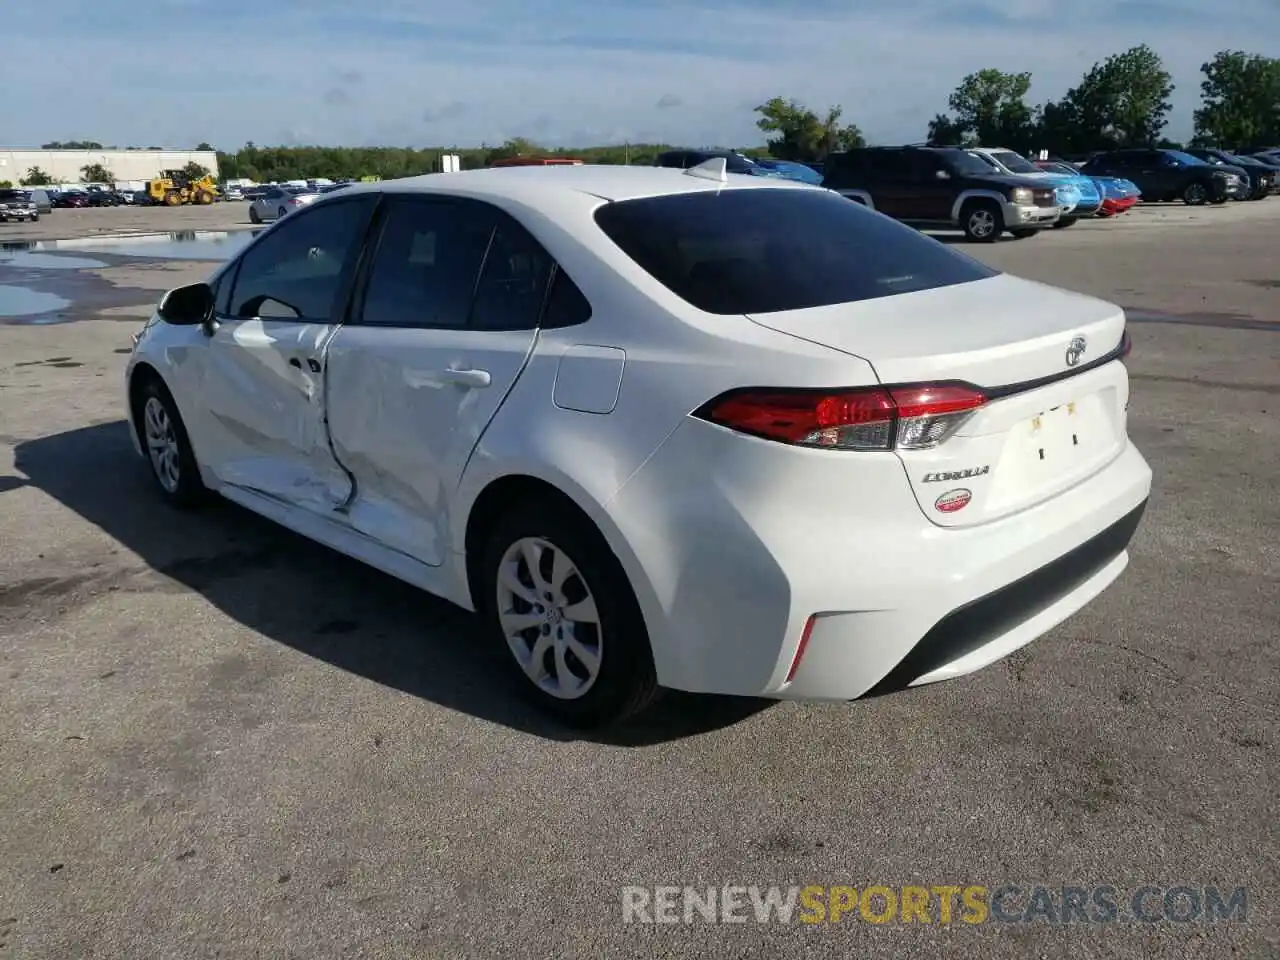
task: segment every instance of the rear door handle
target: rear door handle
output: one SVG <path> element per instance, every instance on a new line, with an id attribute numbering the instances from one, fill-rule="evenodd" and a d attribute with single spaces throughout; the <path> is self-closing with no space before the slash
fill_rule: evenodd
<path id="1" fill-rule="evenodd" d="M 443 382 L 471 388 L 484 388 L 490 386 L 492 379 L 489 371 L 478 369 L 457 369 L 451 368 L 440 372 L 438 376 Z"/>

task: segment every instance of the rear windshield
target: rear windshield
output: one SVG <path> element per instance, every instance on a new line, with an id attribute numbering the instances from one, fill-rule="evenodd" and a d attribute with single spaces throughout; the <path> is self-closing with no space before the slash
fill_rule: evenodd
<path id="1" fill-rule="evenodd" d="M 769 313 L 841 304 L 954 285 L 992 277 L 999 273 L 944 245 L 826 189 L 737 189 L 621 201 L 601 206 L 594 215 L 599 226 L 627 255 L 667 288 L 698 309 L 720 315 Z"/>

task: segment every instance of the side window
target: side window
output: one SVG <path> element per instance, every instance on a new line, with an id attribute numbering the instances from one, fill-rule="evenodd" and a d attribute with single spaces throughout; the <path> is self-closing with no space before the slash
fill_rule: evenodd
<path id="1" fill-rule="evenodd" d="M 481 267 L 494 230 L 495 216 L 485 205 L 464 200 L 420 198 L 398 198 L 391 201 L 368 277 L 359 323 L 379 326 L 458 329 L 466 326 Z"/>
<path id="2" fill-rule="evenodd" d="M 494 219 L 497 224 L 492 236 L 479 281 L 476 286 L 469 327 L 482 330 L 530 330 L 537 327 L 553 262 L 546 250 L 522 227 L 509 217 L 495 211 Z"/>
<path id="3" fill-rule="evenodd" d="M 585 322 L 590 319 L 592 311 L 590 304 L 580 289 L 564 271 L 557 267 L 554 273 L 541 325 L 545 329 L 571 326 Z"/>
<path id="4" fill-rule="evenodd" d="M 912 150 L 903 152 L 894 158 L 899 173 L 895 179 L 909 183 L 919 183 L 933 179 L 936 171 L 941 168 L 939 159 L 934 155 L 921 151 Z"/>
<path id="5" fill-rule="evenodd" d="M 253 317 L 330 322 L 346 271 L 353 265 L 377 197 L 370 195 L 350 200 L 317 205 L 280 223 L 242 255 L 231 296 L 229 315 L 244 318 Z"/>

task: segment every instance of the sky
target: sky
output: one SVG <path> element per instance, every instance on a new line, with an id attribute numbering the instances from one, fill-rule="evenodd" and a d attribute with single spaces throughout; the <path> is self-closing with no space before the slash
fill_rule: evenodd
<path id="1" fill-rule="evenodd" d="M 4 18 L 4 35 L 25 39 L 0 56 L 0 146 L 29 147 L 55 140 L 95 140 L 107 145 L 190 147 L 203 140 L 230 151 L 251 140 L 259 145 L 470 146 L 524 137 L 549 146 L 634 142 L 745 146 L 762 142 L 752 108 L 775 95 L 797 100 L 818 112 L 839 103 L 872 143 L 918 142 L 963 75 L 986 67 L 1033 72 L 1032 103 L 1058 97 L 1098 60 L 1144 41 L 1161 54 L 1175 81 L 1174 110 L 1166 136 L 1188 138 L 1199 95 L 1199 66 L 1221 48 L 1280 54 L 1280 0 L 725 0 L 478 0 L 450 5 L 412 0 L 272 0 L 40 0 L 9 0 Z"/>

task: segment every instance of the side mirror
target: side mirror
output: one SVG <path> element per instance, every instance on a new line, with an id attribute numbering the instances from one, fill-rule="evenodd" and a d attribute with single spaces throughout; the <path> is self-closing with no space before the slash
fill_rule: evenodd
<path id="1" fill-rule="evenodd" d="M 193 325 L 206 324 L 212 317 L 214 306 L 214 293 L 208 284 L 202 282 L 172 289 L 163 295 L 157 309 L 157 313 L 165 322 L 175 325 Z"/>
<path id="2" fill-rule="evenodd" d="M 945 170 L 936 170 L 935 175 L 936 179 L 941 180 L 948 180 L 952 177 L 949 172 Z"/>

